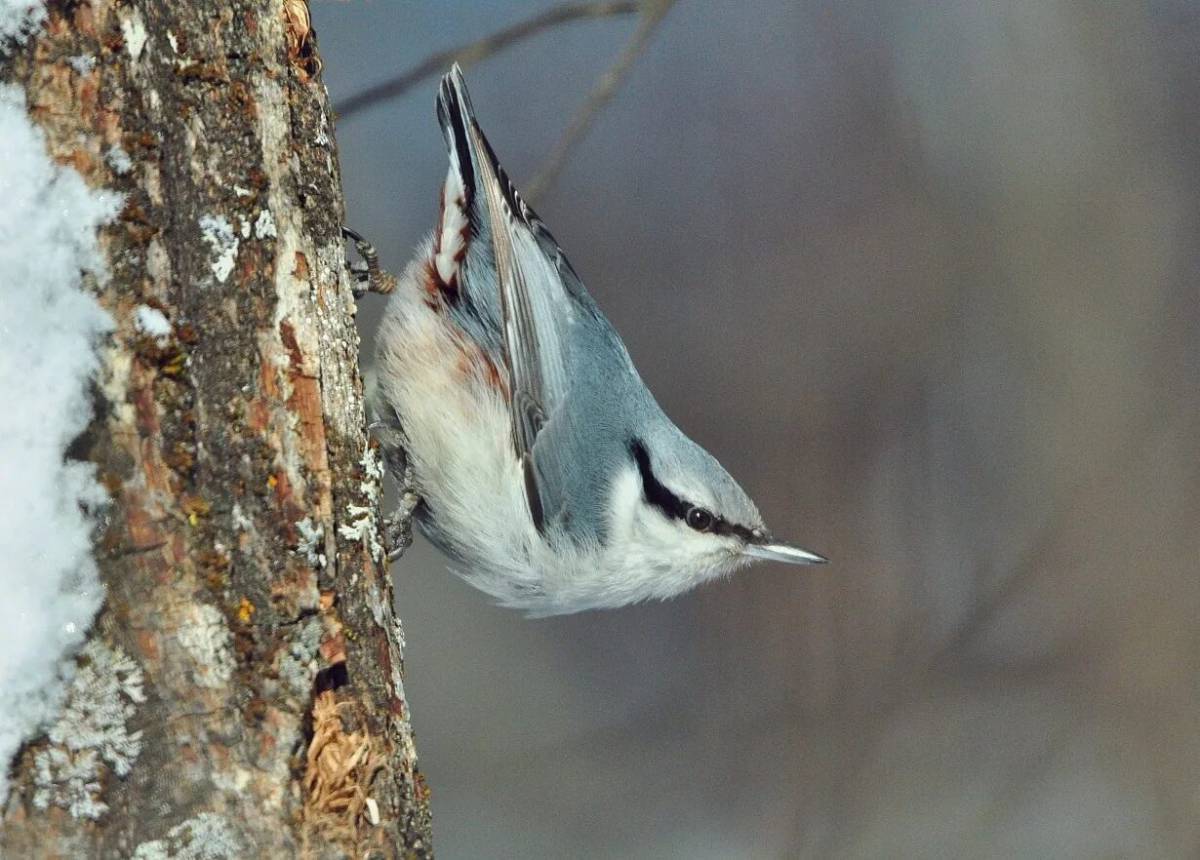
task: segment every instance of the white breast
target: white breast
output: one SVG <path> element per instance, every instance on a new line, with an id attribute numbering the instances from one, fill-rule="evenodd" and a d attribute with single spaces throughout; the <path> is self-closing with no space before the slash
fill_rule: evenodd
<path id="1" fill-rule="evenodd" d="M 711 565 L 699 564 L 694 554 L 685 554 L 672 527 L 642 506 L 640 480 L 632 467 L 614 480 L 609 501 L 611 538 L 607 547 L 538 534 L 528 509 L 522 472 L 515 454 L 507 402 L 495 379 L 507 386 L 505 369 L 493 367 L 473 343 L 430 305 L 424 283 L 429 247 L 406 270 L 390 300 L 377 339 L 375 376 L 371 399 L 376 416 L 398 416 L 404 445 L 413 466 L 416 488 L 428 510 L 425 532 L 452 558 L 455 572 L 505 606 L 529 610 L 532 615 L 557 614 L 670 597 L 735 567 L 725 555 L 714 556 Z"/>
<path id="2" fill-rule="evenodd" d="M 423 267 L 411 265 L 390 300 L 377 339 L 374 400 L 377 413 L 390 406 L 400 420 L 406 450 L 412 461 L 416 487 L 438 527 L 444 550 L 463 561 L 461 573 L 474 584 L 507 603 L 511 592 L 536 588 L 539 579 L 527 563 L 539 539 L 528 511 L 513 447 L 506 402 L 488 378 L 498 372 L 486 364 L 479 350 L 441 315 L 427 305 L 422 283 Z M 504 571 L 489 570 L 488 562 L 499 557 L 509 561 Z"/>

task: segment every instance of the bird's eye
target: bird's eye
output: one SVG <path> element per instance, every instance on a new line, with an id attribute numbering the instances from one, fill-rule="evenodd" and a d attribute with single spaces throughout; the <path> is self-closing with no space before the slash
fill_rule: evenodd
<path id="1" fill-rule="evenodd" d="M 685 517 L 686 522 L 689 527 L 699 532 L 705 532 L 712 528 L 715 519 L 712 513 L 700 507 L 690 507 L 687 511 Z"/>

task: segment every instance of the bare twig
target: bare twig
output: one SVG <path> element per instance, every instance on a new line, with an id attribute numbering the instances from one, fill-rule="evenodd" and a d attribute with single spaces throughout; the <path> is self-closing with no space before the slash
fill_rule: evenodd
<path id="1" fill-rule="evenodd" d="M 639 23 L 630 39 L 613 64 L 600 78 L 591 92 L 576 113 L 542 166 L 525 186 L 524 197 L 535 200 L 552 185 L 562 170 L 572 150 L 581 141 L 599 113 L 612 98 L 640 56 L 645 51 L 656 28 L 674 4 L 675 0 L 646 0 L 641 7 Z"/>
<path id="2" fill-rule="evenodd" d="M 642 3 L 632 0 L 621 2 L 586 2 L 566 3 L 543 12 L 477 41 L 431 55 L 407 71 L 350 97 L 338 106 L 338 117 L 343 120 L 373 105 L 399 96 L 424 79 L 443 72 L 454 62 L 468 67 L 546 29 L 576 20 L 593 19 L 632 14 L 642 9 Z M 650 8 L 658 4 L 649 2 Z M 650 14 L 648 9 L 643 19 Z"/>

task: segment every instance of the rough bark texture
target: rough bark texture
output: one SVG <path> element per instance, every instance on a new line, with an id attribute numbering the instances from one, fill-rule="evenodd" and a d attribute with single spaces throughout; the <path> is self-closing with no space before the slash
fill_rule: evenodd
<path id="1" fill-rule="evenodd" d="M 74 745 L 35 739 L 18 757 L 0 839 L 0 855 L 9 857 L 426 856 L 431 853 L 427 793 L 418 771 L 402 683 L 401 636 L 377 529 L 382 468 L 365 432 L 353 299 L 343 267 L 342 202 L 329 106 L 303 2 L 287 0 L 196 3 L 174 0 L 52 2 L 46 27 L 0 63 L 0 77 L 26 87 L 31 117 L 44 129 L 52 156 L 77 168 L 89 183 L 125 192 L 124 210 L 102 237 L 112 279 L 97 292 L 118 325 L 106 348 L 95 421 L 78 454 L 97 463 L 113 500 L 95 549 L 108 594 L 67 703 L 77 721 L 101 733 Z M 155 339 L 137 327 L 138 307 L 158 309 L 171 323 L 171 336 Z"/>

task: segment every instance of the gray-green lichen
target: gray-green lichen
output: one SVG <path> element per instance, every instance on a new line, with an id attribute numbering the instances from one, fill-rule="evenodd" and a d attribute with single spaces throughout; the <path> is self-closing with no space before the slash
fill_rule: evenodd
<path id="1" fill-rule="evenodd" d="M 210 812 L 202 812 L 171 828 L 166 837 L 141 843 L 135 850 L 131 860 L 228 860 L 242 856 L 241 846 L 236 834 L 224 817 Z"/>
<path id="2" fill-rule="evenodd" d="M 297 522 L 296 526 L 301 538 L 297 546 L 296 552 L 301 556 L 314 568 L 324 568 L 327 563 L 327 558 L 323 550 L 325 538 L 324 526 L 315 523 L 311 517 L 305 517 Z"/>
<path id="3" fill-rule="evenodd" d="M 204 241 L 209 245 L 212 255 L 211 272 L 218 283 L 225 283 L 235 266 L 240 244 L 239 240 L 227 218 L 223 215 L 206 214 L 200 218 L 199 223 Z"/>
<path id="4" fill-rule="evenodd" d="M 178 639 L 193 660 L 192 679 L 197 685 L 208 688 L 218 688 L 227 684 L 235 668 L 235 661 L 231 646 L 231 638 L 225 618 L 219 610 L 209 604 L 196 604 L 186 608 L 186 619 L 177 632 Z"/>
<path id="5" fill-rule="evenodd" d="M 338 534 L 345 540 L 362 542 L 376 561 L 382 561 L 384 557 L 384 549 L 379 539 L 379 530 L 375 506 L 363 506 L 351 504 L 347 506 L 346 513 L 349 521 L 338 526 Z"/>
<path id="6" fill-rule="evenodd" d="M 318 670 L 317 655 L 323 632 L 323 626 L 319 617 L 313 616 L 304 620 L 297 636 L 294 637 L 287 652 L 280 657 L 278 670 L 280 678 L 293 694 L 299 696 L 306 696 L 311 689 L 312 681 Z"/>
<path id="7" fill-rule="evenodd" d="M 128 731 L 127 722 L 134 714 L 136 705 L 145 701 L 142 671 L 128 655 L 97 638 L 85 645 L 80 656 L 81 663 L 72 682 L 64 708 L 48 733 L 49 745 L 35 755 L 33 803 L 37 808 L 46 809 L 53 805 L 67 809 L 75 818 L 97 819 L 109 809 L 101 799 L 102 779 L 107 769 L 120 778 L 129 773 L 142 748 L 140 731 Z"/>

